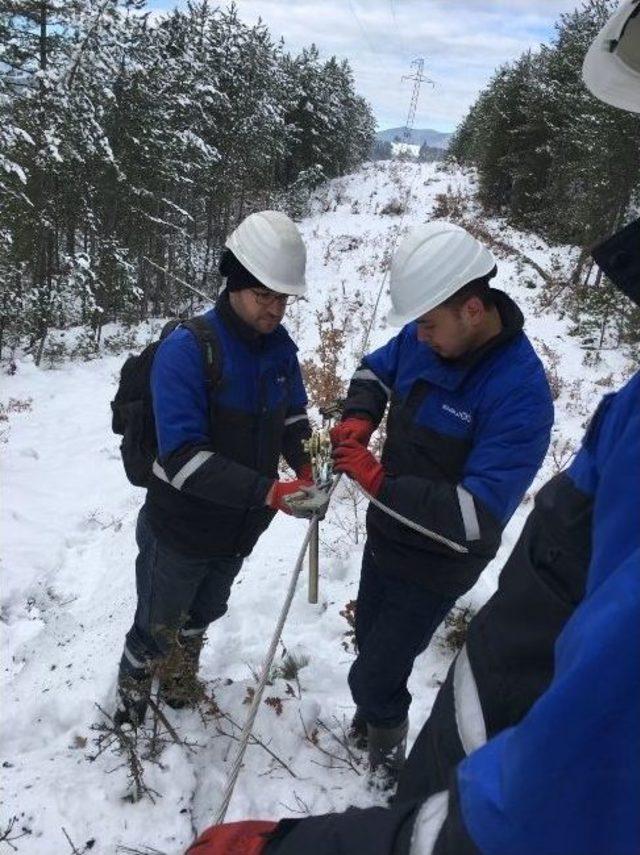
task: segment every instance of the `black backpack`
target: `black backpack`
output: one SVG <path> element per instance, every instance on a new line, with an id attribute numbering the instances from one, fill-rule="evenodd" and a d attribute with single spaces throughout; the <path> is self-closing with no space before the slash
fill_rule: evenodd
<path id="1" fill-rule="evenodd" d="M 189 329 L 195 336 L 201 348 L 209 393 L 211 394 L 222 378 L 222 356 L 218 339 L 210 324 L 202 317 L 195 317 L 187 321 L 172 320 L 165 325 L 158 340 L 148 345 L 139 355 L 130 355 L 122 366 L 118 388 L 114 399 L 111 403 L 113 432 L 123 437 L 120 447 L 124 467 L 128 480 L 136 486 L 147 487 L 151 476 L 152 466 L 157 454 L 157 440 L 150 385 L 151 370 L 155 354 L 161 342 L 179 326 Z"/>

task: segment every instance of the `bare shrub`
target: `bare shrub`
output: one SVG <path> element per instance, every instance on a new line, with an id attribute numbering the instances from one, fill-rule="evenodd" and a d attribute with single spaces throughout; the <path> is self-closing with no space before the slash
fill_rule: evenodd
<path id="1" fill-rule="evenodd" d="M 358 248 L 362 242 L 362 238 L 353 235 L 345 234 L 340 234 L 331 239 L 327 245 L 324 256 L 324 262 L 325 266 L 338 253 L 350 252 Z"/>
<path id="2" fill-rule="evenodd" d="M 32 398 L 22 399 L 10 398 L 8 404 L 4 405 L 0 402 L 0 421 L 7 421 L 9 414 L 16 413 L 21 413 L 31 411 L 33 400 Z"/>
<path id="3" fill-rule="evenodd" d="M 436 194 L 432 214 L 433 218 L 441 218 L 456 221 L 461 221 L 467 215 L 469 207 L 469 199 L 459 187 L 455 192 L 449 183 L 445 193 Z"/>
<path id="4" fill-rule="evenodd" d="M 348 320 L 345 316 L 339 323 L 331 301 L 327 300 L 324 307 L 316 312 L 316 321 L 320 340 L 314 356 L 303 361 L 301 366 L 305 384 L 311 403 L 318 407 L 343 397 L 345 392 L 345 382 L 341 379 L 339 370 L 343 351 L 347 342 Z"/>
<path id="5" fill-rule="evenodd" d="M 599 366 L 602 362 L 602 358 L 601 354 L 599 350 L 591 349 L 586 349 L 582 362 L 585 367 L 591 368 L 595 368 Z"/>
<path id="6" fill-rule="evenodd" d="M 0 402 L 0 424 L 9 421 L 10 414 L 27 412 L 32 409 L 32 398 L 23 399 L 10 398 L 6 405 Z M 10 429 L 8 426 L 0 430 L 0 443 L 7 443 Z"/>
<path id="7" fill-rule="evenodd" d="M 406 203 L 398 198 L 393 198 L 379 210 L 380 215 L 399 216 L 406 212 Z"/>
<path id="8" fill-rule="evenodd" d="M 32 830 L 24 823 L 24 813 L 20 817 L 13 815 L 3 827 L 0 827 L 0 843 L 5 843 L 14 851 L 18 851 L 18 847 L 14 845 L 14 842 L 24 837 L 32 834 Z"/>
<path id="9" fill-rule="evenodd" d="M 270 675 L 273 680 L 280 678 L 286 681 L 298 680 L 300 670 L 301 670 L 309 664 L 309 657 L 303 654 L 298 655 L 288 652 L 284 656 L 282 662 L 274 667 Z"/>
<path id="10" fill-rule="evenodd" d="M 356 653 L 357 649 L 355 637 L 355 630 L 356 600 L 349 600 L 339 614 L 347 621 L 349 627 L 343 634 L 342 646 L 346 652 Z"/>
<path id="11" fill-rule="evenodd" d="M 574 453 L 574 449 L 573 444 L 568 440 L 557 437 L 553 440 L 550 447 L 550 453 L 554 475 L 564 470 L 569 463 Z"/>
<path id="12" fill-rule="evenodd" d="M 610 372 L 609 374 L 600 378 L 595 381 L 595 385 L 604 388 L 612 388 L 614 385 L 614 380 L 613 373 Z"/>
<path id="13" fill-rule="evenodd" d="M 364 540 L 366 530 L 365 516 L 367 501 L 356 485 L 349 479 L 344 476 L 330 506 L 327 521 L 330 525 L 331 534 L 329 538 L 322 538 L 322 545 L 330 552 L 341 557 L 349 554 L 354 546 L 359 546 Z"/>
<path id="14" fill-rule="evenodd" d="M 557 400 L 560 396 L 564 387 L 564 382 L 559 372 L 558 367 L 560 362 L 560 358 L 559 354 L 546 344 L 544 342 L 538 341 L 539 348 L 542 355 L 545 372 L 553 400 Z"/>

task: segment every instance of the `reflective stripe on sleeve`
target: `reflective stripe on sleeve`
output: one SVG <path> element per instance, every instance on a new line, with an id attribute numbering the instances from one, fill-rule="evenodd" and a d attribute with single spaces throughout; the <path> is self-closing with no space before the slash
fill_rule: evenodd
<path id="1" fill-rule="evenodd" d="M 169 479 L 164 470 L 156 459 L 153 463 L 152 470 L 154 475 L 160 479 L 167 483 L 171 483 Z"/>
<path id="2" fill-rule="evenodd" d="M 213 456 L 214 452 L 202 450 L 194 455 L 176 474 L 171 480 L 168 476 L 165 471 L 157 460 L 154 460 L 152 468 L 153 474 L 160 479 L 170 484 L 176 489 L 180 490 L 188 478 L 199 468 L 203 465 Z"/>
<path id="3" fill-rule="evenodd" d="M 466 754 L 469 754 L 486 743 L 487 739 L 486 727 L 478 691 L 465 644 L 457 657 L 454 668 L 453 685 L 454 706 L 456 722 L 461 743 Z"/>
<path id="4" fill-rule="evenodd" d="M 410 845 L 410 855 L 432 855 L 435 844 L 448 814 L 449 791 L 441 791 L 429 797 L 418 812 L 415 822 Z"/>
<path id="5" fill-rule="evenodd" d="M 171 485 L 180 490 L 186 481 L 194 472 L 208 461 L 213 455 L 212 451 L 201 450 L 194 455 L 176 474 L 171 480 Z"/>
<path id="6" fill-rule="evenodd" d="M 308 416 L 305 414 L 300 414 L 302 415 L 297 415 L 286 418 L 284 422 L 285 427 L 300 421 L 304 420 L 308 420 Z"/>
<path id="7" fill-rule="evenodd" d="M 370 369 L 364 368 L 366 369 L 359 369 L 352 375 L 352 380 L 372 380 L 378 383 L 384 391 L 387 397 L 389 398 L 391 394 L 391 389 L 383 383 L 377 375 Z"/>
<path id="8" fill-rule="evenodd" d="M 465 532 L 465 537 L 467 541 L 476 541 L 481 539 L 479 523 L 475 506 L 473 495 L 460 485 L 456 487 L 463 524 Z"/>

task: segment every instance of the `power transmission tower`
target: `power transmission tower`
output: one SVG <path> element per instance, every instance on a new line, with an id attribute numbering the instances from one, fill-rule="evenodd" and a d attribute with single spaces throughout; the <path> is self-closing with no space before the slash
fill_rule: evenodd
<path id="1" fill-rule="evenodd" d="M 414 82 L 409 109 L 405 125 L 403 136 L 405 141 L 409 141 L 413 127 L 421 85 L 425 81 L 433 86 L 433 82 L 424 76 L 424 58 L 418 58 L 412 61 L 411 66 L 416 68 L 414 75 L 406 75 L 402 77 L 402 81 L 407 80 L 413 80 Z"/>

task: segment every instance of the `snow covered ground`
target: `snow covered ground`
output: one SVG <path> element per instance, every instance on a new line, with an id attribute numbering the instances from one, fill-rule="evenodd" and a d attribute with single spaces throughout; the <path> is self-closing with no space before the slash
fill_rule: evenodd
<path id="1" fill-rule="evenodd" d="M 118 439 L 111 433 L 109 407 L 123 356 L 105 356 L 98 360 L 37 369 L 31 359 L 19 359 L 13 375 L 3 373 L 1 399 L 2 535 L 2 804 L 0 834 L 14 821 L 6 840 L 21 853 L 109 853 L 153 849 L 169 855 L 182 852 L 195 833 L 212 821 L 246 711 L 246 704 L 283 600 L 305 523 L 279 515 L 247 561 L 233 590 L 228 614 L 211 629 L 202 669 L 223 716 L 165 710 L 170 725 L 188 745 L 168 743 L 155 760 L 143 760 L 143 781 L 154 796 L 133 802 L 129 768 L 111 747 L 99 753 L 95 725 L 113 708 L 116 667 L 134 608 L 134 526 L 143 493 L 127 483 L 119 460 Z M 361 758 L 349 756 L 338 740 L 353 711 L 345 678 L 352 659 L 344 604 L 355 598 L 362 542 L 353 541 L 353 502 L 337 500 L 330 520 L 323 524 L 319 605 L 309 605 L 303 578 L 284 632 L 272 685 L 268 686 L 254 732 L 264 745 L 250 745 L 227 818 L 296 816 L 380 801 L 366 789 Z M 300 344 L 302 357 L 318 359 L 316 313 L 330 310 L 349 338 L 338 363 L 344 379 L 352 372 L 395 234 L 431 216 L 436 196 L 448 189 L 472 192 L 472 178 L 430 164 L 376 163 L 319 191 L 301 228 L 308 247 L 311 301 L 294 305 L 289 326 Z M 478 608 L 495 588 L 498 570 L 519 534 L 535 488 L 567 462 L 599 397 L 629 375 L 629 365 L 620 352 L 604 351 L 597 367 L 589 366 L 567 319 L 541 311 L 536 302 L 543 284 L 537 273 L 512 255 L 504 255 L 495 284 L 514 296 L 525 312 L 527 333 L 538 343 L 558 393 L 553 445 L 533 488 L 507 528 L 499 555 L 460 604 Z M 417 663 L 410 686 L 413 696 L 411 739 L 424 721 L 453 653 L 443 645 L 444 627 Z M 572 256 L 571 248 L 549 248 L 539 238 L 516 233 L 494 220 L 483 225 L 547 269 L 553 253 L 567 270 Z M 382 321 L 389 302 L 385 293 L 368 348 L 382 344 L 392 333 Z M 302 665 L 297 674 L 282 668 L 286 649 Z M 142 326 L 140 341 L 152 334 Z"/>

